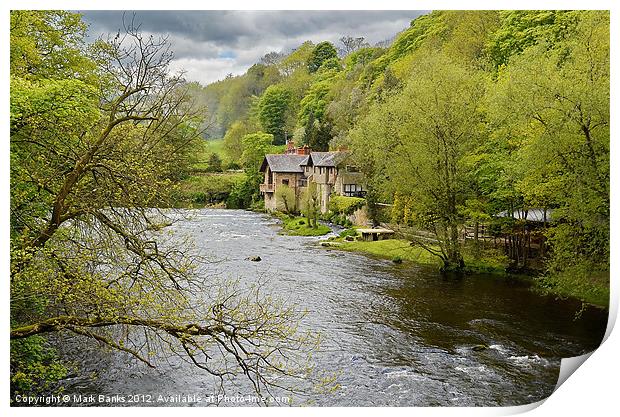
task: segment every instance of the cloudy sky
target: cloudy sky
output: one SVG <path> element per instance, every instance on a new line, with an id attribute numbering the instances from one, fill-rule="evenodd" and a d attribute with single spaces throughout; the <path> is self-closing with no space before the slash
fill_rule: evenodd
<path id="1" fill-rule="evenodd" d="M 188 80 L 206 84 L 225 77 L 228 73 L 241 74 L 269 51 L 288 52 L 308 40 L 316 42 L 327 40 L 337 44 L 340 37 L 347 35 L 357 37 L 362 36 L 371 44 L 388 39 L 409 26 L 410 21 L 424 12 L 418 11 L 332 11 L 135 11 L 135 22 L 141 24 L 141 30 L 145 33 L 168 35 L 175 55 L 173 69 L 184 69 Z M 127 21 L 133 17 L 133 11 L 81 11 L 89 27 L 90 37 L 95 38 L 104 33 L 115 33 L 122 27 L 123 13 Z"/>

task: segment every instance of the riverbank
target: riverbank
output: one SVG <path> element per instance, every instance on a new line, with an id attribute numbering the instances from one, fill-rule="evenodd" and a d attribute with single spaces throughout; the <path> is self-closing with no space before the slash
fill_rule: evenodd
<path id="1" fill-rule="evenodd" d="M 418 246 L 412 246 L 409 241 L 401 239 L 391 239 L 375 241 L 363 241 L 359 240 L 349 241 L 341 237 L 329 240 L 325 246 L 341 250 L 356 252 L 362 252 L 385 259 L 389 259 L 396 263 L 401 263 L 405 261 L 432 266 L 441 267 L 440 259 Z M 483 273 L 503 275 L 512 275 L 506 272 L 507 263 L 504 257 L 497 254 L 492 256 L 488 254 L 476 258 L 470 254 L 464 254 L 466 266 L 465 273 Z"/>
<path id="2" fill-rule="evenodd" d="M 469 274 L 487 274 L 525 280 L 532 282 L 532 290 L 542 294 L 548 294 L 560 298 L 572 298 L 599 308 L 608 309 L 609 295 L 609 277 L 601 274 L 596 274 L 577 271 L 561 277 L 542 275 L 542 273 L 528 275 L 511 273 L 507 271 L 508 259 L 499 252 L 487 251 L 476 257 L 468 250 L 463 255 L 466 267 L 464 273 Z M 323 240 L 322 246 L 333 249 L 363 253 L 383 259 L 388 259 L 397 264 L 404 262 L 409 262 L 441 268 L 441 263 L 439 259 L 420 247 L 411 245 L 409 241 L 401 239 L 392 239 L 376 241 L 347 240 L 344 236 Z"/>

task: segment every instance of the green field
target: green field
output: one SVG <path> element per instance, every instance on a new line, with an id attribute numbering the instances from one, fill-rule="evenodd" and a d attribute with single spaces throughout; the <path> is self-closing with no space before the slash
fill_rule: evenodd
<path id="1" fill-rule="evenodd" d="M 204 154 L 207 156 L 212 153 L 216 153 L 223 159 L 227 158 L 224 146 L 224 140 L 220 138 L 221 139 L 210 139 L 205 142 L 205 150 Z"/>

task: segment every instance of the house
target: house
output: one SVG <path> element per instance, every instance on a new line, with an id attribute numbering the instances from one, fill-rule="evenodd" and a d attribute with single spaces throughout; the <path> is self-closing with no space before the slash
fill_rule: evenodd
<path id="1" fill-rule="evenodd" d="M 294 190 L 297 208 L 309 182 L 315 183 L 320 197 L 320 204 L 321 212 L 324 213 L 328 211 L 330 197 L 332 193 L 345 196 L 363 197 L 365 193 L 363 174 L 358 171 L 351 161 L 351 152 L 344 150 L 325 152 L 313 152 L 307 147 L 295 148 L 289 141 L 285 154 L 266 155 L 261 166 L 260 170 L 264 175 L 264 182 L 260 186 L 260 190 L 265 199 L 265 209 L 274 211 L 277 207 L 275 195 L 277 188 L 284 185 Z"/>

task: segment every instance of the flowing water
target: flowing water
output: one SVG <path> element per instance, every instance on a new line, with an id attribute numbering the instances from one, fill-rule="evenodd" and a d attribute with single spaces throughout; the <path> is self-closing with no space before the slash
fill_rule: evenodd
<path id="1" fill-rule="evenodd" d="M 320 351 L 313 356 L 318 370 L 336 371 L 339 389 L 319 395 L 309 391 L 301 402 L 324 406 L 474 406 L 519 405 L 537 401 L 550 395 L 557 381 L 561 358 L 579 355 L 594 350 L 602 340 L 607 320 L 607 313 L 590 307 L 578 314 L 581 303 L 535 294 L 524 281 L 473 274 L 462 279 L 446 278 L 433 269 L 410 264 L 396 265 L 389 261 L 320 247 L 316 237 L 279 236 L 277 222 L 269 216 L 243 211 L 203 209 L 194 211 L 191 217 L 170 227 L 180 232 L 192 234 L 202 252 L 222 261 L 212 264 L 213 273 L 250 281 L 260 277 L 270 277 L 271 285 L 281 294 L 286 294 L 308 312 L 305 325 L 322 332 L 324 340 Z M 125 354 L 114 352 L 107 353 L 86 346 L 71 354 L 84 370 L 97 372 L 97 378 L 92 380 L 76 379 L 66 383 L 66 394 L 147 395 L 209 395 L 214 392 L 213 381 L 198 368 L 182 362 L 163 363 L 156 369 L 150 369 Z M 262 262 L 250 262 L 246 258 L 255 255 L 261 256 Z M 488 349 L 473 349 L 478 345 L 487 345 Z"/>

